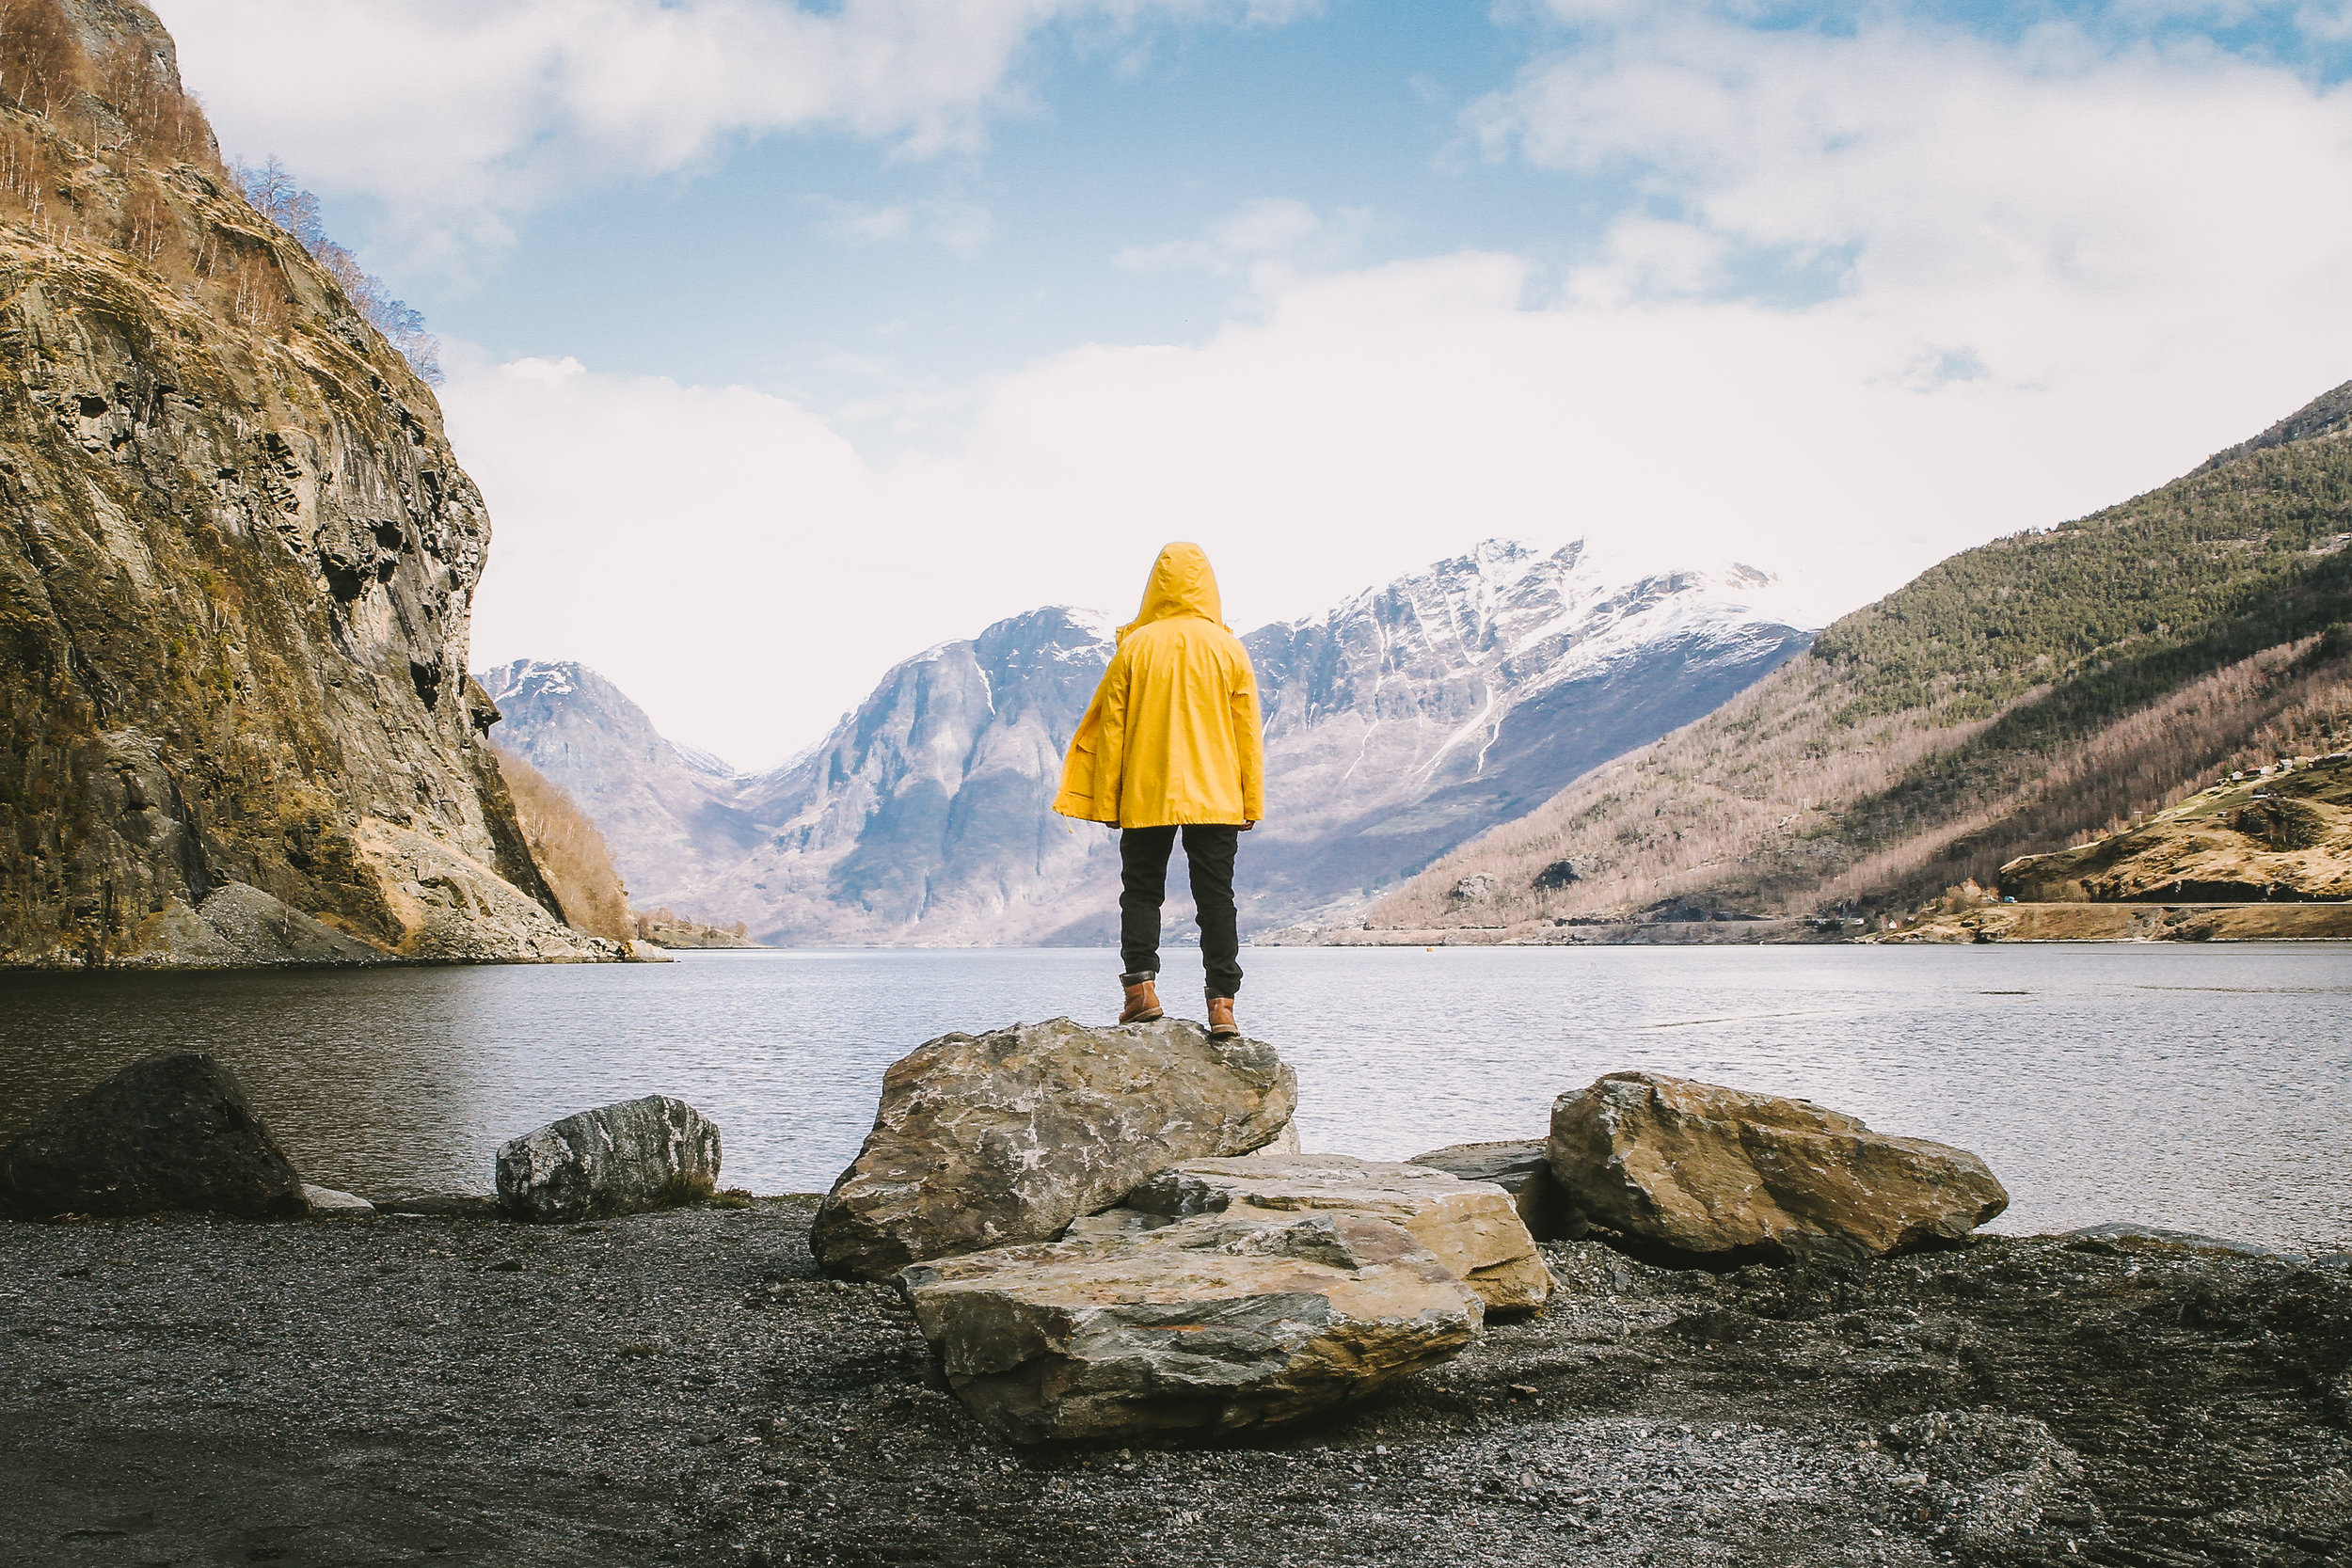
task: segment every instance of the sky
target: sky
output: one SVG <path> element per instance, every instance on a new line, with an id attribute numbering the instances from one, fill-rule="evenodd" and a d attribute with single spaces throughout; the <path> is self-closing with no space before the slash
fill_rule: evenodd
<path id="1" fill-rule="evenodd" d="M 2126 0 L 2114 4 L 1687 4 L 1660 0 L 157 0 L 230 157 L 278 157 L 321 198 L 327 226 L 442 336 L 450 438 L 489 502 L 496 538 L 475 611 L 474 664 L 576 657 L 613 678 L 670 735 L 756 769 L 810 746 L 897 660 L 1045 602 L 1130 611 L 1159 546 L 1193 538 L 1216 563 L 1235 629 L 1296 617 L 1498 535 L 1549 547 L 1581 537 L 1628 573 L 1740 560 L 1780 576 L 1787 613 L 1814 625 L 1871 600 L 1955 549 L 2080 515 L 2166 483 L 2352 374 L 2352 0 Z"/>

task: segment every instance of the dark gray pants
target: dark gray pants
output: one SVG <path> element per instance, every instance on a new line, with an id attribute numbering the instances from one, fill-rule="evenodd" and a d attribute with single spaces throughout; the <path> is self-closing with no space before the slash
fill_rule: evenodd
<path id="1" fill-rule="evenodd" d="M 1190 885 L 1200 927 L 1207 995 L 1235 997 L 1242 980 L 1232 876 L 1240 830 L 1237 825 L 1186 825 L 1181 830 L 1189 870 Z M 1123 979 L 1157 974 L 1167 870 L 1180 829 L 1170 826 L 1121 831 L 1122 893 L 1120 901 Z"/>

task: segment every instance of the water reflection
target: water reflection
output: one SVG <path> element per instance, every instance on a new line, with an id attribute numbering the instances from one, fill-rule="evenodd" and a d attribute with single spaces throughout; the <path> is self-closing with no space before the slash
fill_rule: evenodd
<path id="1" fill-rule="evenodd" d="M 2352 1243 L 2352 964 L 2340 947 L 2114 947 L 1252 950 L 1243 1018 L 1299 1069 L 1306 1146 L 1395 1158 L 1450 1141 L 1542 1135 L 1552 1096 L 1613 1068 L 1646 1068 L 1819 1100 L 1887 1130 L 1959 1143 L 1984 1154 L 2016 1197 L 2000 1228 L 2041 1230 L 2122 1217 L 2288 1244 Z M 499 1141 L 571 1110 L 660 1089 L 693 1101 L 723 1127 L 728 1178 L 760 1191 L 821 1189 L 856 1150 L 885 1064 L 926 1037 L 1024 1018 L 1104 1017 L 1117 1000 L 1110 955 L 1073 950 L 778 952 L 694 955 L 674 965 L 0 978 L 0 1132 L 148 1050 L 189 1044 L 229 1059 L 311 1180 L 366 1191 L 485 1188 Z M 1198 996 L 1198 968 L 1164 978 L 1168 998 Z"/>

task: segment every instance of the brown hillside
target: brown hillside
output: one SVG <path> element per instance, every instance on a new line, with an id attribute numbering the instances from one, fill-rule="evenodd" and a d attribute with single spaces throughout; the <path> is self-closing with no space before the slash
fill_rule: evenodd
<path id="1" fill-rule="evenodd" d="M 2017 859 L 2002 868 L 2002 891 L 2025 902 L 2192 902 L 2352 900 L 2352 759 L 2330 759 L 2255 772 L 2200 792 L 2125 831 L 2065 851 Z"/>
<path id="2" fill-rule="evenodd" d="M 1562 922 L 1622 922 L 1701 909 L 1793 916 L 1904 911 L 1969 878 L 1990 885 L 2010 860 L 2063 849 L 2175 803 L 2223 770 L 2259 767 L 2284 753 L 2330 752 L 2352 735 L 2352 384 L 2181 481 L 2092 517 L 1966 551 L 1824 632 L 1813 649 L 1711 715 L 1582 777 L 1541 808 L 1472 842 L 1368 911 L 1371 932 L 1456 927 L 1532 933 Z"/>
<path id="3" fill-rule="evenodd" d="M 532 855 L 559 907 L 558 911 L 572 927 L 625 945 L 638 935 L 622 885 L 602 834 L 568 794 L 532 766 L 501 748 L 492 747 Z"/>

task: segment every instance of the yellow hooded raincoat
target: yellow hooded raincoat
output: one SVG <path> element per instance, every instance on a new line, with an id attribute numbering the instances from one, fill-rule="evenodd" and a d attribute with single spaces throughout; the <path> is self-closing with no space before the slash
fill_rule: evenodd
<path id="1" fill-rule="evenodd" d="M 1194 544 L 1168 545 L 1154 563 L 1136 620 L 1120 628 L 1116 652 L 1072 740 L 1054 810 L 1062 816 L 1134 828 L 1184 824 L 1237 824 L 1261 820 L 1263 813 L 1262 731 L 1253 667 L 1240 641 L 1223 625 L 1217 584 L 1204 553 Z"/>

